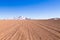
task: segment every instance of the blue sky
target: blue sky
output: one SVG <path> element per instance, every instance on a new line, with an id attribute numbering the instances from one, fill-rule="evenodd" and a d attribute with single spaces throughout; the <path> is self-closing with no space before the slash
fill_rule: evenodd
<path id="1" fill-rule="evenodd" d="M 47 18 L 58 17 L 60 17 L 60 0 L 0 0 L 0 18 L 11 18 L 21 16 L 29 17 L 34 18 L 45 18 L 43 19 Z"/>

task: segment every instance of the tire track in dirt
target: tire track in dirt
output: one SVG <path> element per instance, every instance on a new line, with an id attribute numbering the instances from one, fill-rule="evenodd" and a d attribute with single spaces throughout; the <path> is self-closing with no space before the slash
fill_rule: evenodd
<path id="1" fill-rule="evenodd" d="M 33 30 L 33 28 L 35 28 L 36 26 L 32 26 L 32 23 L 28 23 L 28 25 L 30 25 L 28 26 L 28 30 L 29 30 L 30 35 L 32 37 L 31 40 L 33 39 L 33 40 L 41 40 L 41 37 L 37 34 L 37 32 L 35 32 L 36 30 Z M 31 26 L 29 27 L 29 26 Z"/>
<path id="2" fill-rule="evenodd" d="M 19 25 L 21 24 L 15 25 L 18 23 L 10 25 L 13 27 L 8 28 L 10 29 L 8 30 L 9 29 L 6 30 L 5 31 L 5 32 L 1 33 L 3 37 L 0 37 L 0 40 L 5 40 L 9 37 L 10 37 L 9 40 L 10 40 L 11 37 L 15 34 L 17 29 L 18 29 L 18 25 Z M 13 25 L 14 25 L 15 26 L 13 26 Z M 8 32 L 6 32 L 6 31 L 7 31 Z"/>
<path id="3" fill-rule="evenodd" d="M 50 25 L 48 24 L 44 24 L 36 22 L 37 24 L 42 25 L 50 29 L 60 33 L 60 29 L 55 27 L 55 26 Z"/>
<path id="4" fill-rule="evenodd" d="M 31 23 L 32 25 L 32 29 L 36 29 L 32 31 L 34 32 L 33 36 L 36 32 L 37 37 L 36 39 L 37 40 L 37 38 L 40 38 L 38 40 L 44 40 L 42 39 L 46 40 L 50 40 L 52 39 L 48 39 L 48 37 L 46 35 L 47 39 L 46 38 L 44 39 L 43 35 L 45 34 L 41 34 L 44 32 L 42 28 L 39 28 L 41 27 L 36 25 L 36 23 L 34 27 L 33 25 L 35 24 Z M 37 28 L 37 32 L 36 30 Z M 39 35 L 39 33 L 40 33 L 40 34 Z M 35 35 L 35 37 L 36 37 L 36 36 Z"/>
<path id="5" fill-rule="evenodd" d="M 46 27 L 48 27 L 42 24 L 36 24 L 36 23 L 30 22 L 38 26 L 40 26 L 41 28 L 51 33 L 52 34 L 55 35 L 55 36 L 60 39 L 59 35 L 60 35 L 60 33 L 55 32 L 54 30 L 52 30 Z M 55 33 L 54 32 L 55 32 Z"/>
<path id="6" fill-rule="evenodd" d="M 58 29 L 55 28 L 53 28 L 53 26 L 46 25 L 36 22 L 34 20 L 33 21 L 32 20 L 17 20 L 17 23 L 15 23 L 15 24 L 11 25 L 11 27 L 5 30 L 5 32 L 2 32 L 4 34 L 0 35 L 0 40 L 60 40 L 60 33 L 59 32 L 56 32 L 59 31 Z M 52 28 L 49 27 L 52 27 Z M 3 36 L 1 37 L 1 36 Z M 53 28 L 53 29 L 52 29 Z M 55 29 L 56 29 L 56 30 Z M 56 30 L 57 30 L 57 31 Z M 0 33 L 1 34 L 1 33 Z"/>

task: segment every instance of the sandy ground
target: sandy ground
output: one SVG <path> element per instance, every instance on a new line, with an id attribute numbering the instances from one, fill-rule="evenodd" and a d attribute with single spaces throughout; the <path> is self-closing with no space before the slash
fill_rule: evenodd
<path id="1" fill-rule="evenodd" d="M 52 20 L 0 20 L 0 40 L 60 40 L 60 20 L 54 20 L 56 21 Z"/>

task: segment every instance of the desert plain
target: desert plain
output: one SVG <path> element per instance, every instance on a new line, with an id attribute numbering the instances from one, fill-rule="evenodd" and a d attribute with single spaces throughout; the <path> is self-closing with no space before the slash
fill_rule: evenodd
<path id="1" fill-rule="evenodd" d="M 0 40 L 60 40 L 60 20 L 0 20 Z"/>

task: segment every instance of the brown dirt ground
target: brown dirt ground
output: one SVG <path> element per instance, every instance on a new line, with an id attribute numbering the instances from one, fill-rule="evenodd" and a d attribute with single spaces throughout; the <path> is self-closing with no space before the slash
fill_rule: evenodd
<path id="1" fill-rule="evenodd" d="M 60 40 L 60 20 L 0 20 L 0 40 Z"/>

